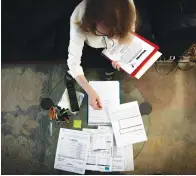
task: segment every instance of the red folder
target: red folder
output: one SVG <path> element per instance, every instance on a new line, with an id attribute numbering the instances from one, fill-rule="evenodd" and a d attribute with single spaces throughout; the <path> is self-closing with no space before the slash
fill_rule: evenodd
<path id="1" fill-rule="evenodd" d="M 145 42 L 154 47 L 154 49 L 142 63 L 130 74 L 128 73 L 130 76 L 135 77 L 136 75 L 142 68 L 150 59 L 159 49 L 159 46 L 149 41 L 143 37 L 135 33 L 133 34 Z M 112 60 L 103 54 L 103 56 L 110 60 L 112 63 Z M 124 69 L 121 68 L 121 70 L 122 70 L 127 73 Z"/>
<path id="2" fill-rule="evenodd" d="M 131 73 L 132 78 L 133 77 L 137 76 L 136 75 L 140 70 L 150 59 L 159 49 L 159 46 L 149 41 L 143 37 L 135 33 L 136 36 L 150 45 L 154 47 L 154 49 L 148 57 Z"/>

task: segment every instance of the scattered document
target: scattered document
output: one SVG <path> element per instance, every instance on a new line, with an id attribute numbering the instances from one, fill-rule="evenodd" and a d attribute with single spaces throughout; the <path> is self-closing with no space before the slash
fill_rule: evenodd
<path id="1" fill-rule="evenodd" d="M 54 168 L 67 171 L 76 173 L 80 174 L 84 174 L 86 169 L 87 157 L 89 149 L 90 141 L 90 136 L 88 132 L 80 131 L 65 129 L 61 128 L 59 133 L 59 137 L 57 147 Z"/>
<path id="2" fill-rule="evenodd" d="M 125 147 L 118 148 L 115 146 L 114 148 L 113 146 L 113 150 L 112 165 L 112 171 L 124 171 L 125 169 L 125 160 L 124 155 L 125 157 L 124 148 Z"/>
<path id="3" fill-rule="evenodd" d="M 89 170 L 95 170 L 99 171 L 106 172 L 112 171 L 112 159 L 113 143 L 113 134 L 110 130 L 110 132 L 104 132 L 97 129 L 83 129 L 83 131 L 88 132 L 90 135 L 90 147 L 88 152 L 87 163 L 86 169 Z M 93 143 L 94 139 L 93 139 L 96 135 L 98 133 L 105 133 L 105 142 L 103 143 L 106 143 L 105 148 L 106 149 L 93 150 Z M 100 142 L 103 142 L 103 139 L 101 139 Z M 102 144 L 97 144 L 100 146 Z M 98 143 L 98 139 L 97 142 Z"/>
<path id="4" fill-rule="evenodd" d="M 101 110 L 94 110 L 89 104 L 88 113 L 88 125 L 92 126 L 105 125 L 111 124 L 108 112 L 108 107 L 110 106 L 114 106 L 114 107 L 120 104 L 120 86 L 119 81 L 90 81 L 89 83 L 98 94 L 100 97 L 101 103 L 102 101 L 103 109 Z"/>
<path id="5" fill-rule="evenodd" d="M 112 171 L 132 171 L 134 170 L 134 166 L 133 149 L 133 145 L 130 145 L 122 147 L 117 148 L 115 141 L 114 139 L 113 145 L 114 144 L 113 148 L 112 161 Z M 98 126 L 99 131 L 100 130 L 104 130 L 106 131 L 108 130 L 113 132 L 112 126 Z"/>
<path id="6" fill-rule="evenodd" d="M 140 142 L 146 141 L 148 139 L 147 138 L 142 118 L 140 113 L 139 106 L 137 101 L 132 102 L 123 104 L 122 104 L 116 107 L 109 109 L 109 114 L 112 125 L 116 143 L 117 147 L 121 147 L 129 145 Z"/>
<path id="7" fill-rule="evenodd" d="M 134 169 L 134 162 L 133 149 L 133 145 L 127 145 L 129 146 L 124 146 L 124 155 L 125 153 L 124 158 L 124 171 L 133 171 Z"/>
<path id="8" fill-rule="evenodd" d="M 93 144 L 93 148 L 94 152 L 96 150 L 105 150 L 106 148 L 106 133 L 104 132 L 96 132 L 98 133 L 94 133 L 93 138 L 93 142 L 92 140 Z"/>

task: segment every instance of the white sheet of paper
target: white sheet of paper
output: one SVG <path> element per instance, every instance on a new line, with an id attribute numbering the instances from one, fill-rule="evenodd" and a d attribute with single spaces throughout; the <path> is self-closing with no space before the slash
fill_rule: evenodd
<path id="1" fill-rule="evenodd" d="M 122 147 L 128 145 L 129 145 L 140 142 L 146 141 L 147 139 L 146 133 L 144 127 L 142 118 L 140 113 L 139 106 L 137 101 L 132 102 L 123 104 L 122 104 L 114 108 L 111 108 L 109 111 L 111 121 L 114 133 L 116 143 L 117 147 Z"/>
<path id="2" fill-rule="evenodd" d="M 66 129 L 61 128 L 59 134 L 58 142 L 57 147 L 54 168 L 67 171 L 76 173 L 80 174 L 84 174 L 85 173 L 87 158 L 90 142 L 90 137 L 89 133 L 83 131 L 79 131 Z"/>
<path id="3" fill-rule="evenodd" d="M 96 132 L 93 136 L 93 151 L 96 150 L 105 150 L 106 148 L 106 133 L 101 132 L 101 134 L 99 131 L 97 134 Z"/>
<path id="4" fill-rule="evenodd" d="M 88 152 L 87 159 L 86 170 L 98 170 L 97 166 L 96 162 L 97 163 L 96 157 L 97 155 L 96 151 L 94 151 L 92 150 L 93 146 L 93 136 L 95 132 L 96 134 L 97 129 L 93 129 L 83 128 L 83 131 L 88 132 L 90 136 L 90 146 Z"/>
<path id="5" fill-rule="evenodd" d="M 133 149 L 133 145 L 127 145 L 129 146 L 124 146 L 124 155 L 125 153 L 124 158 L 124 171 L 133 171 L 134 169 L 134 164 Z"/>
<path id="6" fill-rule="evenodd" d="M 102 124 L 102 125 L 106 125 L 111 124 L 110 119 L 108 113 L 108 107 L 111 106 L 116 106 L 120 104 L 120 86 L 119 81 L 90 81 L 89 83 L 94 89 L 97 92 L 100 97 L 101 103 L 102 101 L 103 109 L 101 110 L 94 110 L 89 104 L 88 113 L 88 125 L 95 126 Z"/>
<path id="7" fill-rule="evenodd" d="M 93 136 L 97 133 L 102 133 L 104 132 L 97 129 L 89 129 L 83 128 L 83 131 L 87 132 L 90 134 L 91 142 L 88 154 L 87 163 L 86 169 L 89 170 L 95 170 L 104 172 L 108 172 L 111 171 L 112 167 L 112 158 L 113 142 L 113 133 L 111 132 L 105 132 L 106 139 L 105 137 L 106 143 L 106 149 L 104 150 L 99 150 L 93 151 Z"/>
<path id="8" fill-rule="evenodd" d="M 106 130 L 107 131 L 108 130 L 113 132 L 112 126 L 98 126 L 98 129 L 103 131 Z"/>
<path id="9" fill-rule="evenodd" d="M 113 146 L 113 150 L 112 165 L 112 171 L 124 171 L 124 166 L 125 168 L 124 164 L 125 160 L 124 159 L 124 147 L 118 148 L 115 146 L 114 148 Z"/>
<path id="10" fill-rule="evenodd" d="M 121 68 L 125 70 L 127 73 L 131 74 L 147 57 L 151 54 L 154 49 L 154 47 L 150 45 L 136 36 L 135 35 L 131 43 L 129 44 L 119 44 L 117 43 L 112 47 L 108 49 L 103 50 L 103 54 L 112 60 L 117 61 L 119 61 L 121 65 Z M 138 56 L 140 56 L 139 58 L 138 60 Z"/>

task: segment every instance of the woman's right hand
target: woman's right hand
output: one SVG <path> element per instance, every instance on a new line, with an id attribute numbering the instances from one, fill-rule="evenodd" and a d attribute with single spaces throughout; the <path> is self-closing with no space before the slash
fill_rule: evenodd
<path id="1" fill-rule="evenodd" d="M 101 110 L 102 108 L 102 104 L 99 96 L 96 92 L 91 86 L 88 82 L 84 75 L 82 75 L 84 74 L 80 75 L 75 78 L 78 83 L 85 91 L 88 95 L 89 100 L 89 104 L 91 105 L 93 109 L 97 110 Z"/>
<path id="2" fill-rule="evenodd" d="M 93 88 L 88 92 L 88 99 L 89 103 L 92 107 L 94 110 L 101 110 L 103 108 L 102 105 L 101 101 L 99 96 Z"/>

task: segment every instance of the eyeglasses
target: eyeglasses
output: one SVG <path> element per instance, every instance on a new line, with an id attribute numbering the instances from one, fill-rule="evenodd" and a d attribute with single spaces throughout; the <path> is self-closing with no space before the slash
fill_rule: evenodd
<path id="1" fill-rule="evenodd" d="M 100 36 L 102 36 L 104 40 L 106 47 L 107 50 L 109 48 L 107 44 L 106 38 L 106 36 L 108 40 L 109 38 L 111 40 L 113 44 L 112 43 L 112 48 L 114 46 L 114 42 L 110 37 L 110 36 L 103 33 L 96 29 L 96 26 L 95 28 L 94 32 L 95 30 L 95 35 Z M 97 33 L 98 33 L 98 34 L 97 35 Z"/>

